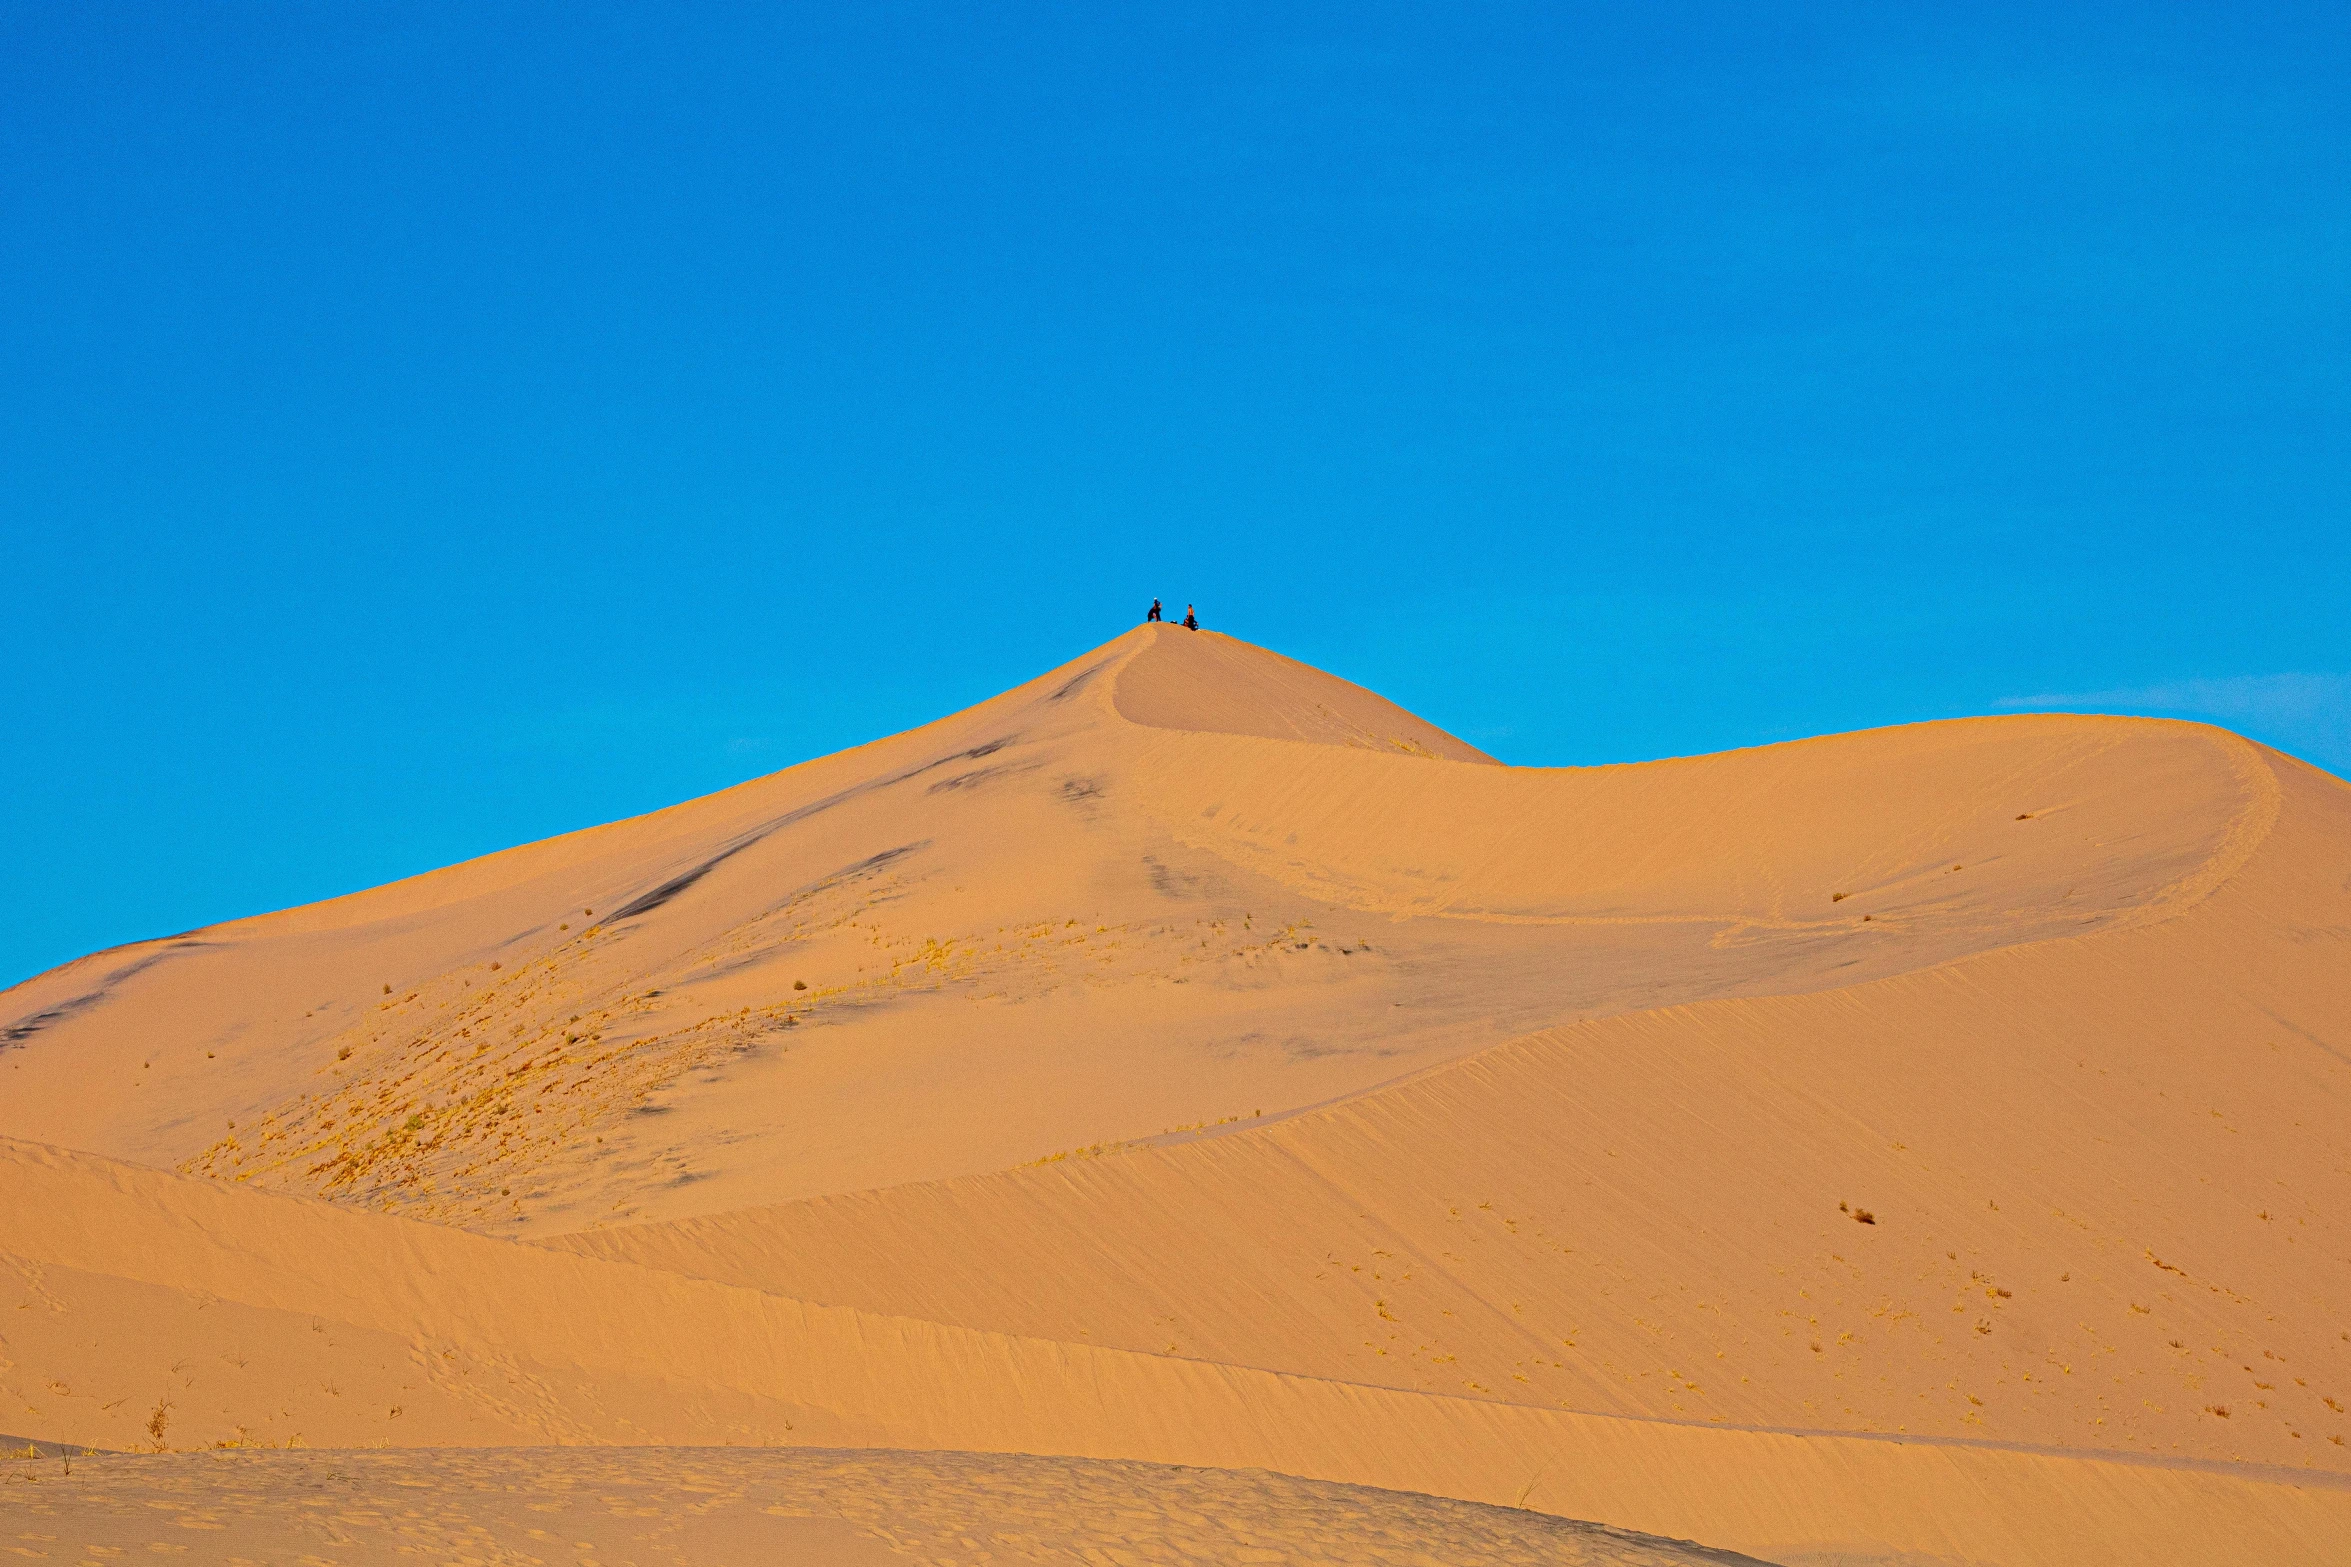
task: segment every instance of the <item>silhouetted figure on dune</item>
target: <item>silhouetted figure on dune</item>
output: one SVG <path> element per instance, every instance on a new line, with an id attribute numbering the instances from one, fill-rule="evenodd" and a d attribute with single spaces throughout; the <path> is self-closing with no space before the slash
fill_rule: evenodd
<path id="1" fill-rule="evenodd" d="M 1199 626 L 1192 606 L 1188 604 L 1187 611 L 1182 624 L 1186 629 L 1198 630 Z"/>
<path id="2" fill-rule="evenodd" d="M 1154 598 L 1145 617 L 1147 623 L 1156 623 L 1163 622 L 1162 607 L 1160 599 Z"/>

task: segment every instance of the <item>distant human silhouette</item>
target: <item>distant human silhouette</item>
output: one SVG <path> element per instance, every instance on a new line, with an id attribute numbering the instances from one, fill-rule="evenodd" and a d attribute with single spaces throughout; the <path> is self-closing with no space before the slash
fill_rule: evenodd
<path id="1" fill-rule="evenodd" d="M 1199 626 L 1192 606 L 1188 604 L 1186 614 L 1181 624 L 1187 629 L 1198 630 Z"/>
<path id="2" fill-rule="evenodd" d="M 1161 601 L 1154 598 L 1147 613 L 1146 622 L 1150 623 L 1163 622 L 1162 608 Z"/>

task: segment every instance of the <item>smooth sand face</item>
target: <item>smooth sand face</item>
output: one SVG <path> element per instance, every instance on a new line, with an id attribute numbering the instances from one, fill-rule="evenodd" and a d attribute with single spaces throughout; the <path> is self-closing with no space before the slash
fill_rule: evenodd
<path id="1" fill-rule="evenodd" d="M 2351 1559 L 2351 1319 L 2342 1320 L 2351 1036 L 2351 790 L 2220 731 L 2144 720 L 2024 718 L 1920 726 L 1631 768 L 1507 769 L 1367 692 L 1228 638 L 1148 627 L 964 715 L 670 810 L 324 904 L 84 959 L 0 998 L 1 1169 L 0 1252 L 12 1266 L 0 1429 L 116 1446 L 716 1442 L 936 1447 L 1251 1467 L 1534 1508 L 1797 1560 L 1897 1554 L 1988 1561 Z"/>

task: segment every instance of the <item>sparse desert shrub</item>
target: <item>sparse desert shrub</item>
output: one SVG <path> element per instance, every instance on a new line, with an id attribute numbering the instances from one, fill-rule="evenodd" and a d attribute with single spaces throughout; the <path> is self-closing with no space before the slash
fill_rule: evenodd
<path id="1" fill-rule="evenodd" d="M 805 980 L 796 979 L 793 983 L 793 989 L 796 991 L 804 991 L 808 988 Z"/>
<path id="2" fill-rule="evenodd" d="M 349 1045 L 344 1045 L 337 1051 L 337 1060 L 348 1060 L 353 1052 L 353 1047 Z"/>
<path id="3" fill-rule="evenodd" d="M 1877 1222 L 1873 1213 L 1866 1209 L 1854 1209 L 1851 1214 L 1855 1221 L 1862 1224 L 1874 1226 Z"/>
<path id="4" fill-rule="evenodd" d="M 2227 1406 L 2215 1404 L 2206 1406 L 2205 1411 L 2225 1420 L 2230 1417 L 2230 1412 Z"/>

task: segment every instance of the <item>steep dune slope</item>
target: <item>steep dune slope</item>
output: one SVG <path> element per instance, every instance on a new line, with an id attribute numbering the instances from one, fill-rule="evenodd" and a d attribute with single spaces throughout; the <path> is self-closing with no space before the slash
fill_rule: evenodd
<path id="1" fill-rule="evenodd" d="M 2351 790 L 2279 758 L 2273 828 L 2221 888 L 2173 919 L 1985 953 L 1935 969 L 1812 995 L 1674 1007 L 1553 1030 L 1332 1109 L 1203 1144 L 565 1239 L 597 1254 L 933 1320 L 1505 1401 L 1780 1428 L 1894 1432 L 2351 1469 L 2351 1327 L 2340 1282 L 2351 1255 L 2351 1063 L 2338 1041 L 2351 1040 Z"/>
<path id="2" fill-rule="evenodd" d="M 1275 942 L 1322 907 L 1177 845 L 1107 795 L 1134 727 L 1112 715 L 1107 675 L 1140 655 L 1176 661 L 1204 637 L 1146 629 L 957 718 L 680 807 L 321 905 L 88 958 L 9 993 L 0 1128 L 158 1164 L 179 1164 L 490 1228 L 573 1227 L 616 1213 L 687 1211 L 1010 1164 L 1066 1148 L 1319 1101 L 1500 1038 L 1559 1009 L 1539 984 L 1500 1008 L 1438 1002 L 1394 1027 L 1394 1001 L 1425 994 L 1430 974 L 1513 960 L 1465 953 L 1446 933 L 1349 951 L 1337 968 L 1274 960 Z M 1401 733 L 1422 751 L 1468 749 L 1342 682 L 1287 666 L 1324 712 Z M 1284 665 L 1245 648 L 1224 663 Z"/>

